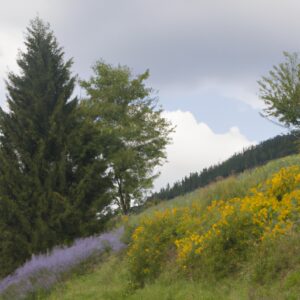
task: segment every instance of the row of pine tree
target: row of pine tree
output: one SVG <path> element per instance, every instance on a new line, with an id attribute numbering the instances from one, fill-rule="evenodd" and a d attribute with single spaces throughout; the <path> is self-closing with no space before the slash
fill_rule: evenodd
<path id="1" fill-rule="evenodd" d="M 168 200 L 195 190 L 219 179 L 228 177 L 228 176 L 240 173 L 248 169 L 262 165 L 272 160 L 290 155 L 299 153 L 299 132 L 295 131 L 285 135 L 280 135 L 262 142 L 257 145 L 248 148 L 239 153 L 237 153 L 225 161 L 216 165 L 204 169 L 200 172 L 191 173 L 190 175 L 185 177 L 180 181 L 175 182 L 172 186 L 168 185 L 157 192 L 152 194 L 149 200 Z"/>

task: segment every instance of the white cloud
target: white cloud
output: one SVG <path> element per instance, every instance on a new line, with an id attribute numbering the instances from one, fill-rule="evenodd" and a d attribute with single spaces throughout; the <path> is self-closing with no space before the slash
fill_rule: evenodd
<path id="1" fill-rule="evenodd" d="M 231 127 L 228 132 L 221 134 L 216 134 L 204 123 L 198 122 L 190 111 L 184 112 L 179 110 L 171 112 L 164 112 L 164 117 L 169 120 L 172 124 L 176 126 L 176 131 L 172 134 L 173 143 L 167 147 L 167 153 L 168 161 L 165 165 L 161 167 L 161 175 L 155 182 L 155 191 L 169 183 L 171 184 L 187 175 L 191 172 L 199 171 L 204 168 L 220 162 L 228 158 L 233 154 L 254 143 L 241 134 L 238 127 Z"/>

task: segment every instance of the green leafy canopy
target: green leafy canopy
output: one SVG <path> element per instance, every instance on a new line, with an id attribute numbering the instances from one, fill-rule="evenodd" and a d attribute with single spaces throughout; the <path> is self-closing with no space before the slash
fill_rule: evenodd
<path id="1" fill-rule="evenodd" d="M 276 119 L 283 125 L 289 128 L 295 129 L 299 129 L 300 121 L 300 68 L 299 53 L 292 53 L 284 52 L 285 61 L 277 66 L 274 66 L 267 76 L 263 76 L 258 82 L 259 86 L 259 95 L 266 105 L 263 115 L 268 118 Z"/>
<path id="2" fill-rule="evenodd" d="M 151 187 L 154 179 L 158 174 L 153 171 L 155 167 L 163 163 L 166 157 L 165 148 L 170 141 L 169 134 L 174 130 L 166 119 L 162 117 L 162 110 L 157 104 L 157 98 L 152 97 L 153 90 L 146 87 L 144 82 L 149 78 L 149 70 L 134 77 L 128 67 L 119 65 L 115 67 L 99 60 L 94 67 L 94 75 L 87 81 L 81 81 L 81 85 L 86 91 L 88 98 L 80 104 L 82 108 L 101 135 L 105 136 L 108 141 L 105 156 L 109 163 L 109 174 L 111 178 L 113 187 L 111 193 L 112 200 L 121 208 L 123 213 L 127 213 L 133 202 L 140 202 L 143 198 L 144 191 Z"/>

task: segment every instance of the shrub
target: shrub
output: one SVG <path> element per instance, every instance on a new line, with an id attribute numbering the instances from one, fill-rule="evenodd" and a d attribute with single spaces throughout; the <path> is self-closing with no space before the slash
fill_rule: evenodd
<path id="1" fill-rule="evenodd" d="M 41 290 L 47 290 L 62 278 L 62 275 L 83 263 L 107 250 L 108 247 L 115 251 L 122 249 L 125 245 L 120 241 L 120 237 L 123 233 L 123 228 L 119 228 L 117 231 L 105 233 L 98 236 L 77 239 L 71 247 L 55 247 L 51 253 L 38 255 L 33 256 L 29 261 L 19 268 L 12 274 L 0 281 L 0 299 L 23 299 L 27 297 L 29 293 L 33 294 Z"/>
<path id="2" fill-rule="evenodd" d="M 171 209 L 156 213 L 153 217 L 147 217 L 143 219 L 133 233 L 128 253 L 129 257 L 130 270 L 134 282 L 142 286 L 147 280 L 152 280 L 157 277 L 168 261 L 174 262 L 179 272 L 191 277 L 206 276 L 219 277 L 238 270 L 241 264 L 262 241 L 271 240 L 290 232 L 299 219 L 300 213 L 300 169 L 297 165 L 287 168 L 283 168 L 268 180 L 249 191 L 248 195 L 242 198 L 234 198 L 227 201 L 213 201 L 205 210 L 195 204 L 191 206 Z"/>
<path id="3" fill-rule="evenodd" d="M 140 225 L 137 227 L 132 235 L 132 243 L 128 251 L 129 261 L 129 267 L 133 282 L 139 286 L 143 286 L 146 280 L 154 278 L 161 272 L 163 266 L 163 262 L 175 249 L 174 244 L 177 234 L 176 227 L 176 223 L 178 216 L 178 211 L 175 209 L 171 210 L 166 210 L 163 212 L 157 212 L 153 218 L 145 218 Z"/>

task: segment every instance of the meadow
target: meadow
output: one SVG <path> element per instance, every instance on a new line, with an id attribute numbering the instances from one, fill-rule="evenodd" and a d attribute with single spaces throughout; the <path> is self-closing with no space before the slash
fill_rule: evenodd
<path id="1" fill-rule="evenodd" d="M 263 166 L 226 179 L 218 181 L 184 196 L 152 205 L 140 213 L 115 219 L 116 227 L 125 226 L 125 232 L 122 239 L 129 247 L 118 252 L 108 251 L 99 258 L 87 260 L 67 272 L 51 288 L 37 291 L 28 295 L 27 299 L 173 299 L 299 299 L 300 291 L 300 236 L 299 232 L 300 208 L 300 154 L 269 162 Z M 4 295 L 2 299 L 13 299 Z"/>

